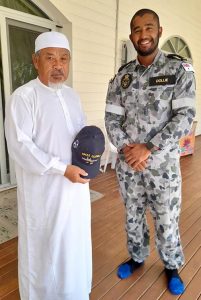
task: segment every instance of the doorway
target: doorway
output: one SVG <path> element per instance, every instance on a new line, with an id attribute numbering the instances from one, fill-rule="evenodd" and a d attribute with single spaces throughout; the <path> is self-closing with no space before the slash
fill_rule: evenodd
<path id="1" fill-rule="evenodd" d="M 34 51 L 35 38 L 42 32 L 52 30 L 56 30 L 56 26 L 54 22 L 40 17 L 30 16 L 26 13 L 22 12 L 17 12 L 13 10 L 0 6 L 0 190 L 16 185 L 15 171 L 13 161 L 9 158 L 7 150 L 4 132 L 4 123 L 6 102 L 9 100 L 11 94 L 15 89 L 36 77 L 36 73 L 32 63 L 32 54 Z"/>

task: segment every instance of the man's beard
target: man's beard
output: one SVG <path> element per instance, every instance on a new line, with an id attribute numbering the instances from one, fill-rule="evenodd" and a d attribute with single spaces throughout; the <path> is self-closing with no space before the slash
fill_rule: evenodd
<path id="1" fill-rule="evenodd" d="M 138 55 L 143 56 L 148 56 L 155 52 L 155 51 L 158 47 L 159 39 L 159 34 L 158 36 L 154 41 L 153 39 L 151 40 L 155 42 L 153 42 L 153 47 L 150 47 L 149 49 L 142 51 L 144 50 L 141 50 L 137 44 L 133 44 L 135 49 L 138 54 Z"/>
<path id="2" fill-rule="evenodd" d="M 62 89 L 64 86 L 64 82 L 62 82 L 64 81 L 55 83 L 51 82 L 48 82 L 48 86 L 53 89 L 56 90 Z"/>

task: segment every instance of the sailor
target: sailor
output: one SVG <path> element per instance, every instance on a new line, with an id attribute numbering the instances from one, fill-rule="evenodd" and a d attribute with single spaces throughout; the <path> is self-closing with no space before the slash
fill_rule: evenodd
<path id="1" fill-rule="evenodd" d="M 195 114 L 195 84 L 193 67 L 176 56 L 168 56 L 158 49 L 158 43 L 162 33 L 158 15 L 150 9 L 140 9 L 133 17 L 130 24 L 130 38 L 137 52 L 137 59 L 130 62 L 121 68 L 115 77 L 109 84 L 106 103 L 105 124 L 109 138 L 116 147 L 119 153 L 116 167 L 116 171 L 122 196 L 125 204 L 126 212 L 127 247 L 131 259 L 118 267 L 118 276 L 122 279 L 126 278 L 142 265 L 149 254 L 149 231 L 146 219 L 146 208 L 150 209 L 154 220 L 156 233 L 155 240 L 160 257 L 164 264 L 169 289 L 172 294 L 182 294 L 185 288 L 177 270 L 184 264 L 184 258 L 179 231 L 179 218 L 181 206 L 181 179 L 179 159 L 180 158 L 179 139 L 188 134 L 191 128 Z"/>

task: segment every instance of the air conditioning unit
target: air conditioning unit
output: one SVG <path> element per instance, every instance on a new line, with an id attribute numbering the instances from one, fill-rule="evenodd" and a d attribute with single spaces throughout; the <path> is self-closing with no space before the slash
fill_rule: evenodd
<path id="1" fill-rule="evenodd" d="M 137 53 L 131 41 L 129 40 L 125 40 L 127 41 L 123 41 L 122 48 L 122 52 L 121 65 L 125 64 L 130 61 L 135 59 L 137 57 Z"/>

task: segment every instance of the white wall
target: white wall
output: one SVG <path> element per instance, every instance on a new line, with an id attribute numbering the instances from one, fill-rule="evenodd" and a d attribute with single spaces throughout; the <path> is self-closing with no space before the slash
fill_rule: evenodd
<path id="1" fill-rule="evenodd" d="M 163 34 L 160 40 L 160 46 L 164 43 L 166 39 L 173 35 L 178 35 L 184 38 L 190 48 L 196 73 L 197 89 L 197 114 L 196 118 L 199 122 L 197 128 L 197 134 L 201 134 L 201 70 L 200 66 L 201 56 L 201 24 L 200 20 L 201 0 L 182 1 L 184 0 L 142 0 L 138 1 L 130 0 L 119 0 L 118 14 L 116 10 L 118 1 L 114 0 L 50 0 L 68 19 L 72 24 L 73 86 L 77 91 L 81 98 L 84 110 L 87 116 L 88 124 L 94 124 L 104 129 L 104 118 L 105 98 L 107 90 L 108 82 L 114 75 L 120 65 L 121 57 L 122 41 L 128 39 L 130 31 L 129 25 L 131 18 L 136 11 L 142 8 L 149 8 L 155 10 L 159 15 L 163 30 Z M 117 46 L 115 50 L 115 38 L 117 32 Z M 117 31 L 116 28 L 116 19 L 117 21 Z"/>
<path id="2" fill-rule="evenodd" d="M 73 71 L 73 86 L 77 91 L 81 98 L 84 110 L 87 116 L 88 124 L 94 124 L 104 129 L 104 120 L 105 98 L 109 79 L 113 76 L 114 72 L 115 40 L 116 12 L 116 0 L 52 0 L 52 2 L 72 23 L 72 49 Z"/>

